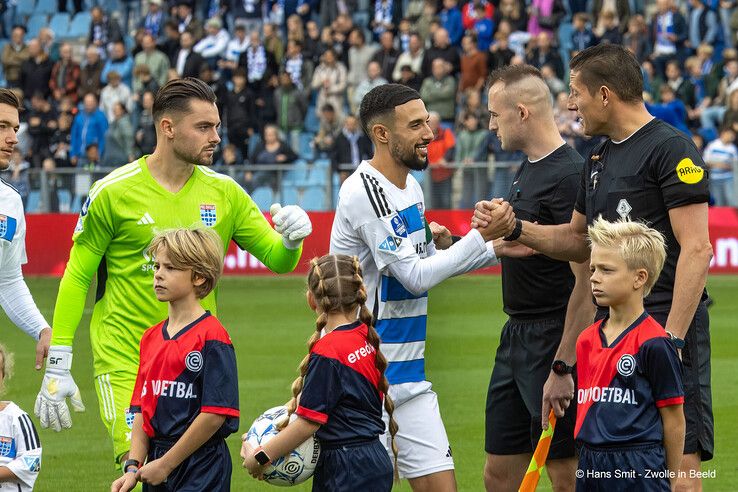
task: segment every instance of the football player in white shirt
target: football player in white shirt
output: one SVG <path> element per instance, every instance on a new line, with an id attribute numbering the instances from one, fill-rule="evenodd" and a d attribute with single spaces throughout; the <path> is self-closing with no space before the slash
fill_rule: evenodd
<path id="1" fill-rule="evenodd" d="M 14 323 L 37 341 L 35 366 L 36 370 L 40 370 L 44 359 L 48 353 L 51 335 L 51 328 L 37 308 L 23 278 L 21 266 L 27 262 L 25 250 L 25 236 L 26 228 L 22 201 L 19 192 L 0 178 L 0 305 Z M 13 149 L 18 142 L 16 136 L 19 126 L 19 112 L 20 102 L 16 95 L 8 89 L 0 88 L 0 171 L 7 169 Z"/>
<path id="2" fill-rule="evenodd" d="M 417 91 L 399 84 L 386 84 L 373 89 L 362 99 L 360 117 L 364 130 L 374 143 L 375 153 L 371 161 L 363 161 L 341 187 L 331 235 L 330 252 L 359 256 L 368 293 L 367 307 L 373 311 L 377 330 L 382 340 L 381 349 L 389 361 L 386 375 L 390 383 L 389 393 L 395 401 L 395 418 L 399 427 L 396 439 L 399 451 L 398 464 L 401 477 L 407 478 L 415 491 L 455 491 L 456 487 L 451 449 L 439 411 L 437 398 L 425 376 L 424 365 L 428 290 L 447 278 L 482 267 L 496 264 L 498 255 L 520 256 L 529 254 L 524 248 L 499 239 L 513 232 L 515 221 L 511 208 L 505 203 L 497 205 L 494 218 L 485 230 L 474 229 L 454 243 L 445 227 L 427 224 L 422 189 L 410 172 L 427 168 L 428 144 L 435 138 L 428 124 L 429 114 Z"/>
<path id="3" fill-rule="evenodd" d="M 32 491 L 40 469 L 42 450 L 38 434 L 28 414 L 11 401 L 0 401 L 0 492 L 28 492 Z M 11 377 L 12 363 L 12 356 L 6 350 L 4 346 L 0 343 L 0 395 L 5 390 L 4 381 Z"/>

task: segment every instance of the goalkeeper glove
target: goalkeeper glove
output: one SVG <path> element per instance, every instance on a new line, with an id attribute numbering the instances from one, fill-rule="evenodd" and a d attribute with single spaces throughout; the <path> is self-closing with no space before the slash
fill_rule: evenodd
<path id="1" fill-rule="evenodd" d="M 73 409 L 78 412 L 84 411 L 85 407 L 82 401 L 80 392 L 70 372 L 72 360 L 72 346 L 51 346 L 49 351 L 44 378 L 34 406 L 34 413 L 40 420 L 41 428 L 51 427 L 58 432 L 63 428 L 71 428 L 72 422 L 66 398 L 69 397 Z"/>
<path id="2" fill-rule="evenodd" d="M 312 231 L 312 226 L 309 218 L 306 212 L 298 206 L 294 205 L 288 205 L 284 207 L 277 203 L 270 206 L 270 211 L 275 228 L 278 233 L 282 234 L 285 247 L 292 250 L 298 249 L 301 243 Z"/>

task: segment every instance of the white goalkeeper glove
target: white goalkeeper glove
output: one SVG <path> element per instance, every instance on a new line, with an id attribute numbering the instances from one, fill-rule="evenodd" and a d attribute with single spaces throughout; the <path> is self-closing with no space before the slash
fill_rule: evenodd
<path id="1" fill-rule="evenodd" d="M 42 428 L 50 427 L 58 432 L 63 428 L 71 428 L 72 424 L 71 416 L 65 399 L 69 397 L 73 409 L 77 412 L 85 411 L 85 407 L 82 401 L 80 392 L 71 374 L 72 352 L 72 346 L 50 346 L 46 367 L 46 371 L 35 403 L 34 412 L 39 419 Z"/>
<path id="2" fill-rule="evenodd" d="M 283 243 L 286 248 L 293 250 L 298 249 L 303 240 L 312 233 L 312 224 L 306 212 L 298 206 L 294 205 L 288 205 L 282 208 L 279 203 L 271 204 L 270 211 L 276 231 L 283 235 Z"/>

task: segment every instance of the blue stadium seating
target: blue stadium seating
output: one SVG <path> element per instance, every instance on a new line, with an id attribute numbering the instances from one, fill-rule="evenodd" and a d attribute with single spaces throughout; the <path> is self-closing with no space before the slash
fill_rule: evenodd
<path id="1" fill-rule="evenodd" d="M 314 134 L 318 132 L 320 124 L 318 116 L 316 110 L 315 105 L 309 105 L 307 111 L 304 124 L 305 130 Z"/>
<path id="2" fill-rule="evenodd" d="M 322 158 L 324 159 L 317 159 L 314 163 L 308 174 L 307 179 L 305 184 L 309 186 L 317 186 L 326 187 L 329 179 L 328 169 L 330 168 L 330 160 Z"/>
<path id="3" fill-rule="evenodd" d="M 303 132 L 300 134 L 298 154 L 301 158 L 311 161 L 315 158 L 314 150 L 311 144 L 312 140 L 314 137 L 313 133 Z"/>
<path id="4" fill-rule="evenodd" d="M 91 22 L 91 15 L 87 12 L 81 12 L 76 14 L 73 19 L 66 34 L 67 39 L 85 38 L 89 35 L 89 31 Z"/>
<path id="5" fill-rule="evenodd" d="M 287 186 L 303 186 L 307 180 L 308 176 L 308 166 L 306 161 L 302 159 L 298 159 L 292 164 L 292 168 L 283 175 L 282 182 Z"/>
<path id="6" fill-rule="evenodd" d="M 35 0 L 25 0 L 18 2 L 16 14 L 22 18 L 30 16 L 34 13 L 35 9 Z"/>
<path id="7" fill-rule="evenodd" d="M 70 25 L 70 20 L 71 16 L 65 12 L 61 12 L 53 15 L 49 23 L 49 26 L 58 38 L 66 38 Z"/>
<path id="8" fill-rule="evenodd" d="M 298 204 L 298 190 L 296 187 L 286 183 L 283 183 L 280 195 L 280 203 L 283 205 Z"/>
<path id="9" fill-rule="evenodd" d="M 25 210 L 26 213 L 32 213 L 38 211 L 40 203 L 40 191 L 34 190 L 29 193 L 26 203 Z"/>
<path id="10" fill-rule="evenodd" d="M 58 8 L 57 0 L 37 0 L 37 2 L 34 11 L 37 14 L 53 15 L 53 14 L 57 13 L 57 6 Z M 23 0 L 22 1 L 19 3 L 23 3 Z"/>
<path id="11" fill-rule="evenodd" d="M 41 28 L 46 26 L 48 19 L 46 14 L 33 14 L 29 19 L 26 25 L 27 29 L 26 38 L 27 41 L 36 37 L 38 34 Z"/>
<path id="12" fill-rule="evenodd" d="M 300 204 L 303 209 L 307 211 L 321 211 L 327 209 L 325 186 L 308 186 L 300 200 Z"/>
<path id="13" fill-rule="evenodd" d="M 251 194 L 251 197 L 261 211 L 268 211 L 271 205 L 274 201 L 274 195 L 273 191 L 271 187 L 265 186 L 256 188 Z"/>
<path id="14" fill-rule="evenodd" d="M 57 190 L 57 194 L 59 205 L 59 212 L 70 212 L 71 208 L 72 197 L 70 191 L 65 189 Z"/>

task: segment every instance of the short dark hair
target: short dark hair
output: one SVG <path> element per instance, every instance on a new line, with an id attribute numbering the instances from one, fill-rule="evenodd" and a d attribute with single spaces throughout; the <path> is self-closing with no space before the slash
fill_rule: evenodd
<path id="1" fill-rule="evenodd" d="M 509 86 L 529 77 L 535 77 L 543 80 L 540 70 L 530 65 L 507 65 L 495 70 L 489 75 L 487 83 L 487 91 L 497 82 L 502 82 L 505 86 Z"/>
<path id="2" fill-rule="evenodd" d="M 392 83 L 378 86 L 374 88 L 365 95 L 361 102 L 360 107 L 359 116 L 363 130 L 370 138 L 370 126 L 372 122 L 378 118 L 383 118 L 390 115 L 394 116 L 395 108 L 412 100 L 421 98 L 419 93 L 415 90 L 405 85 Z"/>
<path id="3" fill-rule="evenodd" d="M 21 104 L 20 100 L 16 94 L 12 90 L 5 88 L 0 88 L 0 104 L 5 104 L 13 107 L 17 109 L 21 109 Z"/>
<path id="4" fill-rule="evenodd" d="M 190 99 L 196 99 L 212 103 L 216 103 L 217 98 L 211 87 L 201 80 L 190 77 L 180 79 L 175 79 L 168 82 L 157 91 L 153 105 L 152 112 L 154 119 L 158 121 L 165 113 L 179 112 L 180 113 L 190 111 Z"/>
<path id="5" fill-rule="evenodd" d="M 570 61 L 570 71 L 576 71 L 579 79 L 588 90 L 591 95 L 595 94 L 601 86 L 606 86 L 611 90 L 624 102 L 642 102 L 643 82 L 643 76 L 638 62 L 632 53 L 622 46 L 613 44 L 600 44 L 581 51 Z"/>

